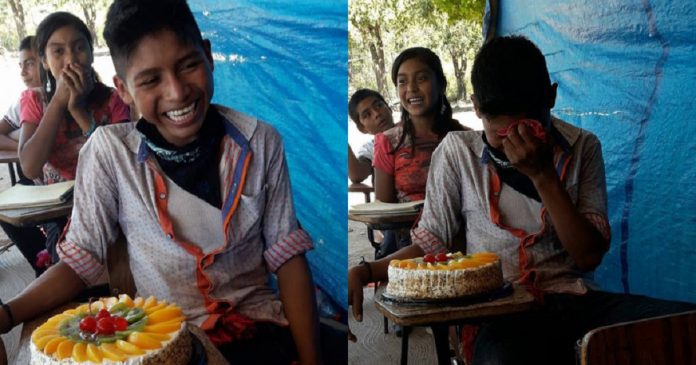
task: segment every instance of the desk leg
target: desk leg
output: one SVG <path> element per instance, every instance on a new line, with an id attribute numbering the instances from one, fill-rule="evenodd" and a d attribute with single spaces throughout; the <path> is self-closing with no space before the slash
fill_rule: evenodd
<path id="1" fill-rule="evenodd" d="M 17 180 L 13 163 L 8 163 L 8 167 L 10 175 L 11 183 L 12 187 L 13 186 L 16 184 Z"/>
<path id="2" fill-rule="evenodd" d="M 401 361 L 400 364 L 403 365 L 407 365 L 408 363 L 408 341 L 410 332 L 408 327 L 404 325 L 402 333 Z"/>
<path id="3" fill-rule="evenodd" d="M 436 350 L 438 362 L 438 365 L 449 365 L 451 360 L 450 353 L 448 338 L 448 326 L 431 326 L 435 343 Z"/>

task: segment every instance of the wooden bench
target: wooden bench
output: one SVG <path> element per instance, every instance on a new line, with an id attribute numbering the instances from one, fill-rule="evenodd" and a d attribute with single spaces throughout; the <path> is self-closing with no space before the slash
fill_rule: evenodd
<path id="1" fill-rule="evenodd" d="M 580 365 L 642 365 L 655 364 L 688 365 L 696 364 L 696 311 L 682 313 L 639 320 L 611 325 L 595 329 L 587 333 L 581 341 L 580 356 Z"/>

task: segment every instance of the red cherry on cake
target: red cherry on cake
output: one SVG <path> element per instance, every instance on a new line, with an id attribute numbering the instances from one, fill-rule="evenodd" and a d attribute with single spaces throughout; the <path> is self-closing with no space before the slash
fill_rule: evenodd
<path id="1" fill-rule="evenodd" d="M 94 333 L 96 331 L 97 325 L 97 321 L 94 317 L 90 316 L 87 316 L 80 320 L 79 326 L 80 330 L 86 332 L 90 333 Z"/>
<path id="2" fill-rule="evenodd" d="M 436 262 L 436 259 L 434 255 L 430 254 L 427 254 L 423 257 L 423 261 L 427 263 L 432 263 Z"/>
<path id="3" fill-rule="evenodd" d="M 127 330 L 128 326 L 128 322 L 125 318 L 121 317 L 113 317 L 113 321 L 115 330 L 118 331 L 123 331 Z"/>
<path id="4" fill-rule="evenodd" d="M 439 253 L 435 256 L 435 260 L 439 262 L 444 262 L 448 261 L 448 258 L 446 254 L 444 253 Z"/>
<path id="5" fill-rule="evenodd" d="M 115 330 L 113 319 L 110 317 L 106 318 L 97 319 L 96 332 L 99 335 L 110 335 L 114 334 Z"/>
<path id="6" fill-rule="evenodd" d="M 96 316 L 97 321 L 98 320 L 104 318 L 111 318 L 111 315 L 109 311 L 105 309 L 101 309 Z"/>

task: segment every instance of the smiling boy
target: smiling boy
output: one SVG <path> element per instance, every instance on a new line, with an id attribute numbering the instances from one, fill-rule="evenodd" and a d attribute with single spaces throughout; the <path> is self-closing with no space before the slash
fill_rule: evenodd
<path id="1" fill-rule="evenodd" d="M 184 310 L 189 322 L 202 328 L 231 363 L 287 364 L 299 359 L 303 365 L 320 363 L 317 314 L 311 275 L 303 253 L 313 247 L 310 237 L 300 228 L 295 215 L 282 142 L 274 128 L 254 118 L 210 102 L 213 96 L 213 61 L 209 42 L 202 39 L 197 25 L 185 1 L 154 1 L 116 0 L 109 9 L 104 34 L 115 65 L 114 83 L 125 103 L 134 103 L 142 114 L 140 121 L 97 129 L 81 152 L 76 183 L 72 223 L 60 247 L 61 261 L 8 305 L 18 323 L 71 299 L 85 287 L 96 284 L 106 269 L 106 251 L 122 230 L 127 239 L 131 270 L 139 294 L 177 302 Z M 0 333 L 11 329 L 8 313 L 0 310 Z M 271 274 L 277 274 L 280 297 L 267 285 Z"/>

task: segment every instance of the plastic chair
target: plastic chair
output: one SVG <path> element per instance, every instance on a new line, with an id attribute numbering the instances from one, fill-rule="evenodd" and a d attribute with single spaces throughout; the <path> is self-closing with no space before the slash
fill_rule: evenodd
<path id="1" fill-rule="evenodd" d="M 680 313 L 616 324 L 595 329 L 587 333 L 580 342 L 580 365 L 643 365 L 652 364 L 691 365 L 696 364 L 696 311 Z"/>

